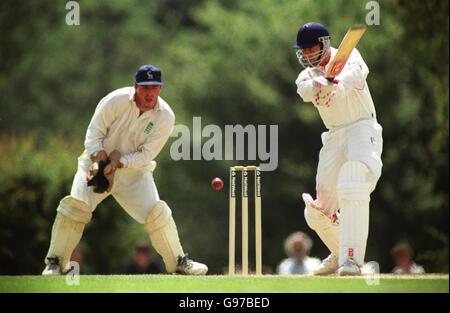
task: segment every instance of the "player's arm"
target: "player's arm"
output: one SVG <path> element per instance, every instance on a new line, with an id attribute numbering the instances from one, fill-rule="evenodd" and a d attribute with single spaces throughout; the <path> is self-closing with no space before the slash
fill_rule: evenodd
<path id="1" fill-rule="evenodd" d="M 120 162 L 122 163 L 124 167 L 133 168 L 143 168 L 149 165 L 151 161 L 155 159 L 162 149 L 166 143 L 172 132 L 174 128 L 174 124 L 175 120 L 173 116 L 169 116 L 164 122 L 159 125 L 157 123 L 153 130 L 147 138 L 144 144 L 141 145 L 137 151 L 125 154 L 120 158 Z"/>
<path id="2" fill-rule="evenodd" d="M 317 91 L 314 86 L 314 82 L 312 78 L 309 74 L 309 70 L 305 70 L 301 72 L 296 80 L 297 90 L 297 92 L 303 100 L 305 102 L 312 102 Z"/>
<path id="3" fill-rule="evenodd" d="M 355 88 L 364 88 L 365 81 L 369 73 L 369 69 L 358 51 L 354 49 L 351 56 L 343 70 L 339 75 L 335 78 L 338 83 L 336 93 L 336 97 L 342 97 L 346 96 Z"/>
<path id="4" fill-rule="evenodd" d="M 106 95 L 99 103 L 91 120 L 87 130 L 84 144 L 87 151 L 90 157 L 93 162 L 106 161 L 108 156 L 104 150 L 103 141 L 107 134 L 108 130 L 116 119 L 115 99 Z"/>
<path id="5" fill-rule="evenodd" d="M 108 156 L 103 146 L 103 141 L 107 134 L 108 130 L 116 118 L 114 103 L 114 97 L 106 96 L 98 104 L 88 127 L 85 140 L 85 148 L 89 155 L 92 163 L 88 170 L 87 179 L 89 181 L 95 176 L 97 175 L 99 168 L 99 161 L 108 161 Z"/>

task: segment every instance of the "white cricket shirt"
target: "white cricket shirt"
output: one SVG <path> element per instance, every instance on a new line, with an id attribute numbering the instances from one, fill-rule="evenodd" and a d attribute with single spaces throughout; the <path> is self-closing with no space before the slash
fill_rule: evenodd
<path id="1" fill-rule="evenodd" d="M 104 149 L 108 154 L 116 149 L 120 151 L 122 155 L 121 161 L 125 167 L 132 168 L 141 168 L 149 166 L 151 161 L 155 159 L 162 149 L 173 130 L 175 121 L 175 116 L 172 110 L 166 102 L 159 96 L 155 108 L 139 115 L 139 110 L 134 100 L 135 87 L 125 87 L 116 90 L 110 93 L 102 99 L 97 106 L 91 121 L 88 127 L 85 142 L 85 151 L 81 158 L 88 158 L 93 153 Z"/>
<path id="2" fill-rule="evenodd" d="M 366 64 L 356 48 L 351 53 L 350 57 L 342 71 L 335 79 L 339 81 L 335 96 L 330 106 L 315 105 L 327 129 L 332 129 L 351 124 L 359 120 L 366 119 L 376 118 L 376 113 L 375 108 L 366 80 L 369 70 Z M 332 62 L 328 62 L 327 66 L 316 68 L 307 68 L 301 72 L 296 80 L 297 92 L 305 102 L 313 102 L 315 97 L 312 78 L 316 77 L 323 76 Z M 336 55 L 337 49 L 331 47 L 331 59 Z"/>

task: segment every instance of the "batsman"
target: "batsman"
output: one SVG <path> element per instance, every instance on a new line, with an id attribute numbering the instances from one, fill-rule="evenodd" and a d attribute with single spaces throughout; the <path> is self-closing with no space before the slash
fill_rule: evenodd
<path id="1" fill-rule="evenodd" d="M 75 175 L 70 194 L 60 201 L 52 230 L 50 246 L 45 260 L 46 266 L 42 275 L 55 275 L 64 274 L 69 268 L 70 255 L 81 239 L 85 225 L 91 221 L 93 211 L 107 196 L 112 195 L 128 214 L 144 227 L 156 251 L 162 256 L 167 272 L 189 275 L 205 275 L 208 269 L 206 265 L 189 259 L 182 248 L 171 210 L 165 201 L 160 200 L 152 173 L 156 166 L 155 159 L 167 141 L 174 127 L 175 116 L 171 108 L 160 96 L 163 85 L 160 69 L 152 65 L 142 65 L 136 72 L 134 86 L 118 89 L 105 96 L 98 104 L 87 130 L 85 141 L 85 150 L 78 159 L 78 169 Z"/>
<path id="2" fill-rule="evenodd" d="M 300 64 L 305 68 L 296 78 L 297 92 L 304 102 L 311 102 L 318 111 L 328 131 L 324 132 L 321 137 L 323 146 L 320 151 L 316 179 L 316 199 L 305 192 L 302 196 L 305 206 L 305 218 L 307 223 L 320 237 L 331 253 L 313 274 L 320 275 L 327 275 L 335 273 L 342 276 L 351 275 L 360 275 L 364 260 L 369 229 L 369 210 L 370 196 L 380 178 L 382 167 L 382 128 L 377 121 L 375 107 L 366 80 L 370 71 L 357 49 L 353 49 L 362 34 L 360 28 L 350 29 L 338 50 L 330 46 L 330 36 L 328 30 L 320 23 L 307 23 L 299 29 L 294 47 Z M 348 59 L 335 60 L 336 55 L 343 55 L 342 51 L 348 51 Z M 329 77 L 330 71 L 337 75 Z"/>

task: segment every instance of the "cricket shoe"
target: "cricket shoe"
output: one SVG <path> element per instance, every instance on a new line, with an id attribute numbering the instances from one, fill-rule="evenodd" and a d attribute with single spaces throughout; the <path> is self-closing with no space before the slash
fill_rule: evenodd
<path id="1" fill-rule="evenodd" d="M 55 275 L 61 275 L 61 268 L 59 264 L 59 258 L 55 256 L 53 257 L 49 257 L 47 258 L 48 262 L 45 268 L 42 273 L 42 275 L 46 276 Z"/>
<path id="2" fill-rule="evenodd" d="M 188 254 L 184 254 L 183 256 L 179 256 L 178 259 L 177 272 L 184 275 L 204 275 L 208 272 L 208 267 L 204 264 L 197 262 L 194 261 L 188 258 Z"/>
<path id="3" fill-rule="evenodd" d="M 338 257 L 334 254 L 330 254 L 326 259 L 324 259 L 318 268 L 312 272 L 313 275 L 318 276 L 322 276 L 334 274 L 338 269 L 339 267 Z"/>
<path id="4" fill-rule="evenodd" d="M 347 259 L 339 269 L 338 271 L 338 275 L 341 276 L 360 276 L 361 274 L 361 270 L 360 266 L 352 259 L 350 258 L 348 259 Z"/>

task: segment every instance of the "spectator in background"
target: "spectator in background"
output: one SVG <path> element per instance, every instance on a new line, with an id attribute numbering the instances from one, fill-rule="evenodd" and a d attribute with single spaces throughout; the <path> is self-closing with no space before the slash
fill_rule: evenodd
<path id="1" fill-rule="evenodd" d="M 398 274 L 424 274 L 425 272 L 423 267 L 417 264 L 413 260 L 413 251 L 410 245 L 406 242 L 400 242 L 394 246 L 391 250 L 391 255 L 393 259 L 395 266 L 391 273 Z"/>
<path id="2" fill-rule="evenodd" d="M 138 241 L 135 246 L 133 258 L 124 264 L 122 272 L 124 274 L 158 274 L 163 273 L 162 265 L 154 259 L 151 252 L 150 247 L 146 241 Z"/>
<path id="3" fill-rule="evenodd" d="M 293 233 L 287 237 L 284 243 L 285 252 L 288 257 L 279 264 L 277 268 L 277 273 L 281 275 L 298 274 L 306 274 L 310 273 L 316 269 L 321 263 L 320 259 L 315 258 L 308 256 L 313 243 L 310 237 L 304 233 L 299 231 Z"/>

